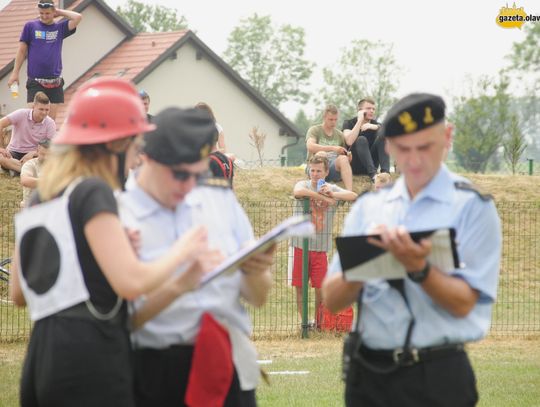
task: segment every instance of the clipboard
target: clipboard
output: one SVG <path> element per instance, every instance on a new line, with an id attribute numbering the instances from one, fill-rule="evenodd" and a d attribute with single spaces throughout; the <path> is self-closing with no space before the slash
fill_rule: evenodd
<path id="1" fill-rule="evenodd" d="M 305 216 L 292 216 L 279 224 L 256 241 L 252 242 L 228 258 L 215 269 L 204 276 L 201 280 L 200 286 L 204 285 L 223 274 L 231 273 L 237 270 L 242 263 L 254 255 L 265 251 L 273 244 L 293 236 L 300 237 L 310 237 L 314 235 L 315 231 L 314 226 L 309 217 Z"/>
<path id="2" fill-rule="evenodd" d="M 403 265 L 390 253 L 367 242 L 368 237 L 377 237 L 381 235 L 364 235 L 360 236 L 349 236 L 336 238 L 336 245 L 340 258 L 344 279 L 348 281 L 367 281 L 375 279 L 396 279 L 405 278 L 407 274 Z M 454 228 L 441 229 L 411 232 L 410 235 L 413 241 L 417 242 L 425 238 L 430 238 L 432 245 L 432 250 L 426 259 L 445 273 L 460 267 L 456 238 L 456 232 Z"/>

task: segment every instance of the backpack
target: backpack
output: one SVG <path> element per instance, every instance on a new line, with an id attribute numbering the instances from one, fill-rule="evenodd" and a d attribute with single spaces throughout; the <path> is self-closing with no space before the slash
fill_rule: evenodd
<path id="1" fill-rule="evenodd" d="M 209 155 L 210 161 L 210 169 L 212 173 L 215 177 L 222 177 L 226 179 L 230 180 L 231 184 L 234 174 L 234 168 L 232 160 L 226 155 L 218 151 L 215 151 Z"/>

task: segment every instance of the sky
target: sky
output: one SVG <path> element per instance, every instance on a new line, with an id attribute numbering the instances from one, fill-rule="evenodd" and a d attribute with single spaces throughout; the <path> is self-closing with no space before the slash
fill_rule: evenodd
<path id="1" fill-rule="evenodd" d="M 185 1 L 173 0 L 138 0 L 151 4 L 158 4 L 177 9 L 180 15 L 186 16 L 190 29 L 196 32 L 200 39 L 221 56 L 226 48 L 228 35 L 241 20 L 255 14 L 270 15 L 275 25 L 288 24 L 303 28 L 306 34 L 306 58 L 316 63 L 316 72 L 312 80 L 312 86 L 314 90 L 322 86 L 320 71 L 325 67 L 331 67 L 345 47 L 354 39 L 380 40 L 393 44 L 395 56 L 403 72 L 397 97 L 415 91 L 425 91 L 440 94 L 447 99 L 466 92 L 466 77 L 477 78 L 481 75 L 496 75 L 499 70 L 509 64 L 505 56 L 511 52 L 512 43 L 521 41 L 525 36 L 522 30 L 501 28 L 495 21 L 501 7 L 506 6 L 507 2 L 495 0 L 473 0 L 434 1 L 424 0 L 394 1 L 389 0 L 357 1 L 334 0 L 330 1 L 282 0 L 228 0 L 223 2 L 200 0 Z M 536 0 L 524 0 L 515 3 L 529 14 L 540 14 L 540 3 Z M 105 0 L 114 9 L 126 0 Z M 0 0 L 0 8 L 7 4 L 8 0 Z"/>

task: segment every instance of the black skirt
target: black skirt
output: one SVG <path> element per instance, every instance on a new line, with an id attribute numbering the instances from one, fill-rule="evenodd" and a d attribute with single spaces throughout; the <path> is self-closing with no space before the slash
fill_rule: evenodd
<path id="1" fill-rule="evenodd" d="M 131 367 L 129 335 L 125 324 L 116 322 L 104 322 L 88 318 L 78 318 L 53 315 L 36 322 L 32 332 L 22 373 L 20 399 L 22 407 L 37 406 L 41 407 L 52 406 L 56 407 L 71 406 L 129 407 L 134 406 L 132 371 Z"/>

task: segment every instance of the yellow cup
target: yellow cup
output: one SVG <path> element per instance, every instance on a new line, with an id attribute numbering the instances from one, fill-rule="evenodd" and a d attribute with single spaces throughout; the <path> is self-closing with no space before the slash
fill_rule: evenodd
<path id="1" fill-rule="evenodd" d="M 19 90 L 18 83 L 16 82 L 14 82 L 11 86 L 10 88 L 12 97 L 15 98 L 17 98 L 19 95 Z"/>

